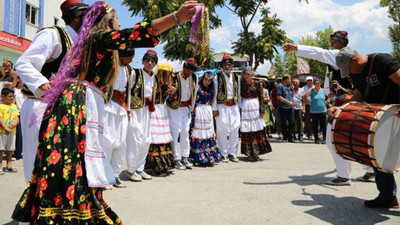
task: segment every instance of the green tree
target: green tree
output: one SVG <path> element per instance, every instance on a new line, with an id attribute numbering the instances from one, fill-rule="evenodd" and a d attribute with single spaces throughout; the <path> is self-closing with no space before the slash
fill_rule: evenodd
<path id="1" fill-rule="evenodd" d="M 394 23 L 394 24 L 388 27 L 389 29 L 389 34 L 393 47 L 393 51 L 392 53 L 394 57 L 400 60 L 400 0 L 380 0 L 380 6 L 383 7 L 388 7 L 388 13 L 389 18 L 393 19 Z"/>
<path id="2" fill-rule="evenodd" d="M 162 34 L 161 35 L 161 43 L 168 43 L 163 48 L 165 58 L 171 60 L 183 60 L 190 57 L 193 57 L 194 44 L 190 43 L 189 40 L 191 25 L 190 23 L 185 23 L 170 29 Z M 179 9 L 180 5 L 186 0 L 124 0 L 122 4 L 128 6 L 133 16 L 142 16 L 146 20 L 152 20 L 168 14 Z M 214 29 L 221 26 L 221 21 L 215 13 L 215 8 L 219 6 L 223 7 L 225 0 L 198 0 L 206 5 L 209 11 L 210 29 Z M 204 63 L 206 67 L 211 64 L 212 59 L 210 58 Z M 198 58 L 195 59 L 199 62 Z"/>
<path id="3" fill-rule="evenodd" d="M 324 49 L 328 49 L 330 45 L 330 35 L 334 32 L 332 27 L 330 25 L 329 27 L 322 31 L 317 31 L 316 36 L 311 36 L 309 35 L 305 37 L 303 37 L 299 40 L 299 44 L 313 46 L 319 47 Z M 308 63 L 310 67 L 310 73 L 314 73 L 318 74 L 323 75 L 326 73 L 326 64 L 319 62 L 315 60 L 305 59 Z"/>
<path id="4" fill-rule="evenodd" d="M 255 0 L 230 0 L 231 7 L 225 6 L 234 13 L 239 16 L 242 28 L 238 35 L 239 37 L 237 41 L 233 42 L 232 46 L 234 53 L 242 56 L 247 54 L 249 57 L 249 63 L 255 71 L 261 63 L 262 64 L 267 60 L 272 60 L 274 56 L 274 53 L 278 53 L 277 49 L 273 46 L 283 44 L 286 39 L 285 32 L 281 29 L 278 28 L 282 22 L 276 15 L 269 16 L 270 12 L 270 9 L 261 7 L 265 1 Z M 258 10 L 261 10 L 261 18 L 258 22 L 262 24 L 261 34 L 257 35 L 249 30 L 250 25 L 251 25 Z"/>

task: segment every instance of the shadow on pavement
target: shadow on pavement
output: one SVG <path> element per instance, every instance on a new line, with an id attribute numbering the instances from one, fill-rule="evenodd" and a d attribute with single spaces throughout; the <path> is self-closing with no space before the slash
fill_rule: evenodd
<path id="1" fill-rule="evenodd" d="M 255 182 L 243 182 L 243 184 L 250 185 L 279 185 L 290 184 L 294 183 L 300 185 L 300 186 L 319 185 L 329 179 L 325 176 L 335 172 L 335 170 L 331 170 L 333 171 L 329 171 L 320 173 L 313 175 L 292 176 L 288 177 L 292 180 L 287 181 L 271 182 L 253 183 Z"/>
<path id="2" fill-rule="evenodd" d="M 375 209 L 364 207 L 364 200 L 354 197 L 336 197 L 332 195 L 324 194 L 312 194 L 306 192 L 305 188 L 302 188 L 303 192 L 302 194 L 306 196 L 310 196 L 311 200 L 296 200 L 292 201 L 292 204 L 302 207 L 306 207 L 315 206 L 316 208 L 304 211 L 306 213 L 319 219 L 334 225 L 354 224 L 355 225 L 373 225 L 390 219 L 387 215 L 400 216 L 400 211 L 385 209 Z"/>
<path id="3" fill-rule="evenodd" d="M 17 225 L 20 223 L 17 221 L 13 221 L 9 222 L 2 225 Z"/>

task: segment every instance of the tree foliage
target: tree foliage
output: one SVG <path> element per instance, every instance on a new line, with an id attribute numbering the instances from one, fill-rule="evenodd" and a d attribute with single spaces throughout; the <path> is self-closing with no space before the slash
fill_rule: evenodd
<path id="1" fill-rule="evenodd" d="M 389 31 L 389 35 L 393 46 L 393 51 L 392 53 L 394 57 L 400 60 L 400 0 L 380 0 L 380 6 L 383 7 L 388 7 L 388 13 L 389 18 L 393 19 L 394 23 L 394 24 L 388 27 Z"/>
<path id="2" fill-rule="evenodd" d="M 165 58 L 171 60 L 184 60 L 190 57 L 193 57 L 193 52 L 194 46 L 189 40 L 191 25 L 189 22 L 170 29 L 162 34 L 161 35 L 161 43 L 168 43 L 163 48 Z M 146 20 L 152 20 L 171 13 L 174 11 L 178 10 L 181 5 L 185 0 L 123 0 L 123 4 L 127 6 L 132 13 L 133 16 L 142 16 Z M 210 25 L 210 29 L 214 29 L 221 26 L 221 19 L 214 13 L 217 6 L 223 7 L 225 0 L 200 0 L 197 2 L 203 2 L 209 11 Z M 211 58 L 206 62 L 206 66 L 210 64 L 212 59 Z"/>
<path id="3" fill-rule="evenodd" d="M 246 1 L 242 0 L 230 0 L 230 4 L 232 8 L 227 7 L 233 12 L 239 16 L 242 28 L 238 35 L 239 37 L 237 41 L 233 42 L 233 47 L 234 53 L 242 56 L 247 54 L 249 57 L 249 63 L 255 71 L 261 63 L 262 64 L 267 60 L 272 60 L 277 50 L 274 46 L 283 44 L 286 39 L 286 35 L 284 31 L 278 27 L 283 23 L 274 13 L 271 17 L 271 13 L 269 8 L 261 8 L 263 1 L 257 0 Z M 261 18 L 258 22 L 262 25 L 261 33 L 257 35 L 253 32 L 249 31 L 249 28 L 258 10 L 261 10 Z"/>
<path id="4" fill-rule="evenodd" d="M 275 58 L 275 73 L 277 77 L 287 74 L 293 75 L 297 74 L 297 60 L 295 52 L 286 52 L 283 57 L 279 55 Z M 299 40 L 299 44 L 319 47 L 324 49 L 328 49 L 330 45 L 330 36 L 333 32 L 333 28 L 330 26 L 324 30 L 316 32 L 316 36 L 310 35 L 303 37 Z M 310 67 L 310 73 L 314 73 L 322 75 L 326 74 L 326 64 L 321 63 L 315 60 L 305 59 L 308 63 Z"/>

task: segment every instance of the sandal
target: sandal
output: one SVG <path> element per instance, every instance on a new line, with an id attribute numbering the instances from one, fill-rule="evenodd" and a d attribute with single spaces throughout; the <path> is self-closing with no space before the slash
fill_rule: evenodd
<path id="1" fill-rule="evenodd" d="M 9 167 L 11 168 L 7 168 L 6 171 L 7 172 L 15 173 L 18 172 L 18 169 L 13 167 Z"/>

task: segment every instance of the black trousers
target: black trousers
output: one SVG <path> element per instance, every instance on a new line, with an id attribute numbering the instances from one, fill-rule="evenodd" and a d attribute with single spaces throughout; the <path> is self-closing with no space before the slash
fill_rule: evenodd
<path id="1" fill-rule="evenodd" d="M 294 121 L 294 112 L 293 108 L 286 109 L 280 108 L 279 107 L 279 112 L 281 123 L 281 129 L 283 136 L 285 140 L 293 140 Z"/>
<path id="2" fill-rule="evenodd" d="M 315 140 L 319 140 L 318 136 L 318 132 L 319 130 L 318 128 L 319 126 L 323 134 L 323 140 L 326 140 L 326 113 L 311 113 L 313 129 L 314 137 Z"/>
<path id="3" fill-rule="evenodd" d="M 304 132 L 308 137 L 311 136 L 312 132 L 312 125 L 310 111 L 310 105 L 305 105 L 304 123 Z"/>

